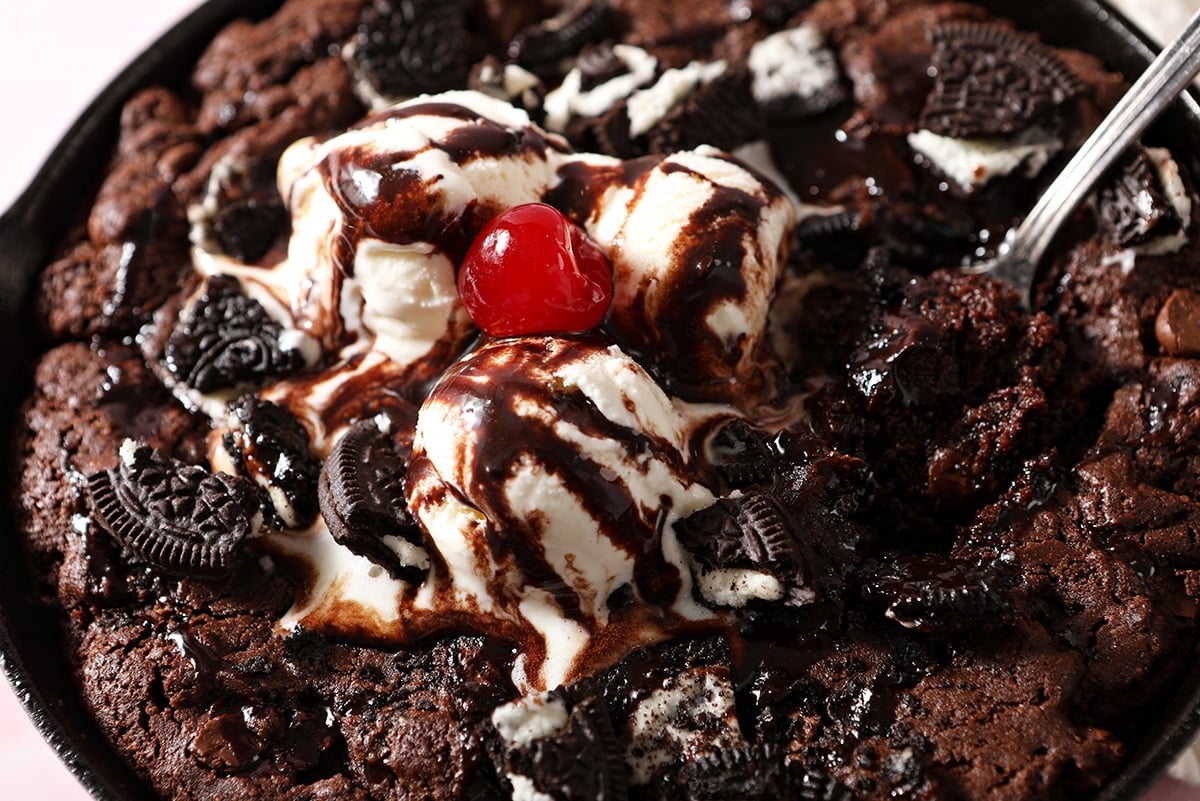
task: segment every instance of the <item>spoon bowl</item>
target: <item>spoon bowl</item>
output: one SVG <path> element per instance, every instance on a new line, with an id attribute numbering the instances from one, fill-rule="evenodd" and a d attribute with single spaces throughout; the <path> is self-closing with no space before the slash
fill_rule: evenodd
<path id="1" fill-rule="evenodd" d="M 1027 308 L 1037 268 L 1061 226 L 1090 192 L 1099 179 L 1176 99 L 1200 72 L 1200 12 L 1197 12 L 1181 32 L 1167 46 L 1105 117 L 1043 194 L 1032 210 L 1016 228 L 1009 232 L 995 259 L 965 269 L 970 272 L 989 276 L 1015 287 Z"/>

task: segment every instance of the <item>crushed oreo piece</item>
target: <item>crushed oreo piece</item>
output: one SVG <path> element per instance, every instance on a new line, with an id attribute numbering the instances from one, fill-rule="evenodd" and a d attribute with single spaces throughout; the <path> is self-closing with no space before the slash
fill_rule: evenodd
<path id="1" fill-rule="evenodd" d="M 1002 619 L 1010 606 L 997 587 L 994 576 L 935 554 L 895 556 L 871 572 L 867 578 L 865 591 L 868 600 L 883 608 L 883 615 L 906 628 L 924 632 L 952 633 L 979 626 L 981 621 Z"/>
<path id="2" fill-rule="evenodd" d="M 540 121 L 546 90 L 540 78 L 516 64 L 503 64 L 494 56 L 488 56 L 472 68 L 468 81 L 468 88 L 497 98 L 518 106 L 530 112 L 536 121 Z"/>
<path id="3" fill-rule="evenodd" d="M 802 606 L 812 602 L 816 596 L 808 578 L 808 559 L 794 532 L 795 526 L 787 512 L 772 496 L 762 492 L 749 492 L 736 498 L 725 498 L 679 522 L 677 532 L 682 543 L 704 571 L 748 570 L 768 575 L 779 582 L 778 597 L 770 599 L 771 589 L 752 589 L 747 591 L 766 600 L 777 600 L 788 606 Z M 703 574 L 698 582 L 701 591 L 710 602 L 720 605 L 736 605 L 740 602 L 723 592 L 709 592 Z M 728 589 L 736 596 L 742 594 L 742 590 L 736 587 Z"/>
<path id="4" fill-rule="evenodd" d="M 568 6 L 557 16 L 525 29 L 514 37 L 508 48 L 508 57 L 522 66 L 537 72 L 542 72 L 559 62 L 578 53 L 586 44 L 600 42 L 609 35 L 612 21 L 612 8 L 607 0 L 582 0 Z"/>
<path id="5" fill-rule="evenodd" d="M 95 521 L 123 545 L 150 563 L 176 574 L 201 578 L 220 578 L 232 572 L 238 547 L 256 532 L 260 507 L 258 492 L 248 480 L 182 463 L 142 444 L 129 440 L 122 447 L 118 467 L 88 476 L 88 498 Z"/>
<path id="6" fill-rule="evenodd" d="M 851 792 L 829 775 L 805 768 L 803 764 L 788 757 L 783 748 L 768 742 L 738 748 L 724 749 L 700 756 L 682 765 L 674 779 L 679 792 L 671 797 L 680 801 L 723 801 L 734 798 L 744 801 L 850 801 Z"/>
<path id="7" fill-rule="evenodd" d="M 810 214 L 803 217 L 797 224 L 796 235 L 801 242 L 807 244 L 839 236 L 857 234 L 860 229 L 862 215 L 858 212 L 842 210 L 831 213 Z"/>
<path id="8" fill-rule="evenodd" d="M 587 45 L 579 54 L 575 65 L 580 74 L 579 92 L 586 93 L 615 78 L 629 73 L 629 65 L 618 55 L 609 42 L 596 45 Z"/>
<path id="9" fill-rule="evenodd" d="M 414 554 L 406 553 L 422 548 L 420 529 L 406 507 L 404 479 L 407 465 L 388 433 L 382 431 L 373 419 L 358 421 L 339 439 L 321 471 L 318 490 L 321 512 L 333 538 L 348 549 L 384 567 L 393 577 L 411 580 L 418 578 L 423 567 L 415 564 Z"/>
<path id="10" fill-rule="evenodd" d="M 286 408 L 253 396 L 245 396 L 230 406 L 231 417 L 236 423 L 235 429 L 224 436 L 223 445 L 241 475 L 249 477 L 266 490 L 269 502 L 265 507 L 274 510 L 277 520 L 271 521 L 280 527 L 295 528 L 308 526 L 315 518 L 318 506 L 316 487 L 321 462 L 310 453 L 309 433 Z"/>
<path id="11" fill-rule="evenodd" d="M 555 801 L 623 801 L 628 798 L 628 773 L 623 754 L 606 707 L 600 699 L 592 698 L 575 705 L 568 716 L 565 728 L 555 735 L 535 740 L 526 747 L 510 754 L 509 772 L 529 779 L 536 790 Z"/>
<path id="12" fill-rule="evenodd" d="M 731 488 L 739 489 L 772 481 L 778 473 L 781 454 L 775 436 L 764 430 L 753 428 L 740 417 L 721 427 L 713 436 L 708 447 L 710 460 L 722 480 Z"/>
<path id="13" fill-rule="evenodd" d="M 598 118 L 580 120 L 579 130 L 568 130 L 568 137 L 574 142 L 580 139 L 593 142 L 597 151 L 620 159 L 631 159 L 644 154 L 644 149 L 637 144 L 632 135 L 626 103 L 623 101 Z"/>
<path id="14" fill-rule="evenodd" d="M 220 275 L 209 279 L 202 294 L 182 313 L 166 344 L 164 358 L 165 367 L 177 380 L 202 393 L 250 387 L 292 374 L 305 366 L 305 358 L 298 349 L 285 348 L 281 343 L 282 326 L 270 316 L 261 304 L 242 293 L 240 284 L 235 277 Z"/>
<path id="15" fill-rule="evenodd" d="M 726 150 L 732 150 L 759 137 L 764 127 L 764 120 L 757 106 L 746 102 L 751 82 L 749 72 L 743 69 L 725 72 L 709 81 L 699 84 L 655 126 L 647 134 L 648 152 L 667 153 L 689 150 L 704 144 Z"/>
<path id="16" fill-rule="evenodd" d="M 253 263 L 263 257 L 282 232 L 286 230 L 290 219 L 287 211 L 277 193 L 273 195 L 255 195 L 242 198 L 220 207 L 210 222 L 211 234 L 223 253 L 243 263 Z"/>
<path id="17" fill-rule="evenodd" d="M 758 41 L 751 49 L 746 63 L 752 76 L 751 87 L 753 97 L 768 118 L 777 119 L 816 116 L 846 101 L 847 93 L 836 56 L 826 45 L 820 30 L 815 25 L 805 24 L 778 32 Z"/>
<path id="18" fill-rule="evenodd" d="M 212 169 L 203 202 L 189 213 L 189 219 L 203 234 L 202 246 L 210 250 L 215 250 L 243 263 L 257 263 L 288 233 L 290 217 L 278 189 L 276 177 L 278 161 L 278 154 L 271 153 L 252 157 L 229 155 L 221 159 Z"/>
<path id="19" fill-rule="evenodd" d="M 781 28 L 793 17 L 812 5 L 812 0 L 751 0 L 752 11 L 756 12 L 770 28 Z"/>
<path id="20" fill-rule="evenodd" d="M 1114 242 L 1124 247 L 1139 245 L 1160 237 L 1178 233 L 1182 226 L 1182 221 L 1160 185 L 1156 169 L 1144 148 L 1138 148 L 1115 167 L 1097 192 L 1097 209 L 1102 227 Z"/>
<path id="21" fill-rule="evenodd" d="M 469 71 L 466 19 L 467 4 L 459 0 L 374 0 L 364 7 L 358 31 L 351 43 L 350 52 L 362 76 L 384 98 L 405 98 L 427 93 L 436 93 L 463 86 Z"/>
<path id="22" fill-rule="evenodd" d="M 928 33 L 933 49 L 932 66 L 936 73 L 934 87 L 920 116 L 919 126 L 940 135 L 955 138 L 1007 137 L 1044 120 L 1060 106 L 1083 91 L 1083 84 L 1052 50 L 1031 37 L 998 24 L 957 21 L 937 26 Z"/>

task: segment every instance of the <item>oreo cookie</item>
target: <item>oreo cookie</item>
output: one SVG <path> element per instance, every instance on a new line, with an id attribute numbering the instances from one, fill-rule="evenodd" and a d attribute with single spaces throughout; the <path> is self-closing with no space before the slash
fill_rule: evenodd
<path id="1" fill-rule="evenodd" d="M 781 454 L 776 437 L 766 431 L 752 427 L 742 419 L 738 418 L 721 427 L 713 436 L 708 445 L 709 459 L 721 480 L 730 488 L 740 489 L 753 485 L 771 483 L 778 474 Z"/>
<path id="2" fill-rule="evenodd" d="M 261 521 L 259 497 L 252 483 L 242 478 L 216 473 L 171 458 L 148 446 L 128 439 L 121 449 L 118 467 L 90 475 L 87 481 L 89 505 L 95 522 L 131 551 L 156 566 L 173 573 L 198 578 L 220 578 L 232 572 L 239 545 L 256 534 Z"/>
<path id="3" fill-rule="evenodd" d="M 648 153 L 672 153 L 691 149 L 705 144 L 725 150 L 732 150 L 759 137 L 764 129 L 764 119 L 757 105 L 745 101 L 751 90 L 751 75 L 746 69 L 725 72 L 709 81 L 700 83 L 647 134 Z"/>
<path id="4" fill-rule="evenodd" d="M 523 30 L 515 36 L 509 45 L 507 54 L 509 59 L 539 74 L 553 73 L 559 62 L 574 56 L 587 44 L 600 42 L 609 36 L 612 25 L 613 9 L 607 0 L 583 0 L 569 5 L 558 15 Z"/>
<path id="5" fill-rule="evenodd" d="M 290 217 L 277 193 L 247 196 L 220 207 L 209 223 L 212 236 L 222 252 L 243 263 L 252 263 L 263 257 L 282 232 L 286 231 Z"/>
<path id="6" fill-rule="evenodd" d="M 468 87 L 525 109 L 535 121 L 541 121 L 543 117 L 542 106 L 546 92 L 546 88 L 539 78 L 516 64 L 503 64 L 498 58 L 489 55 L 472 68 L 468 80 Z"/>
<path id="7" fill-rule="evenodd" d="M 363 8 L 357 35 L 352 40 L 349 52 L 360 74 L 378 94 L 386 98 L 405 98 L 427 93 L 436 93 L 460 87 L 466 82 L 470 66 L 466 18 L 467 4 L 461 0 L 374 0 Z"/>
<path id="8" fill-rule="evenodd" d="M 205 393 L 253 387 L 295 373 L 306 365 L 305 357 L 299 349 L 286 347 L 281 343 L 282 326 L 269 315 L 261 304 L 243 294 L 238 279 L 220 274 L 209 279 L 202 294 L 181 314 L 166 344 L 163 363 L 171 375 L 192 389 Z"/>
<path id="9" fill-rule="evenodd" d="M 372 419 L 358 421 L 338 440 L 320 473 L 318 494 L 321 512 L 333 538 L 348 549 L 382 566 L 394 577 L 412 581 L 418 580 L 425 566 L 420 553 L 423 546 L 420 529 L 406 507 L 404 478 L 407 468 L 406 460 L 398 451 L 391 436 Z"/>
<path id="10" fill-rule="evenodd" d="M 701 756 L 682 765 L 671 783 L 676 790 L 666 795 L 673 801 L 724 801 L 735 798 L 741 801 L 849 801 L 853 796 L 847 788 L 825 773 L 806 769 L 802 763 L 789 757 L 782 748 L 774 744 L 761 743 L 739 748 L 725 749 Z"/>
<path id="11" fill-rule="evenodd" d="M 579 70 L 580 78 L 579 92 L 586 93 L 620 76 L 629 74 L 631 68 L 617 53 L 609 42 L 596 45 L 587 45 L 578 55 L 575 66 Z"/>
<path id="12" fill-rule="evenodd" d="M 207 238 L 203 245 L 208 249 L 214 249 L 240 262 L 249 264 L 259 262 L 289 230 L 290 217 L 276 184 L 278 155 L 249 158 L 228 156 L 220 160 L 212 171 L 205 198 L 200 207 L 199 223 Z"/>
<path id="13" fill-rule="evenodd" d="M 1140 245 L 1157 238 L 1178 233 L 1182 227 L 1182 221 L 1171 202 L 1165 195 L 1150 157 L 1144 148 L 1138 148 L 1114 168 L 1097 192 L 1097 213 L 1103 230 L 1112 241 L 1124 247 Z"/>
<path id="14" fill-rule="evenodd" d="M 924 632 L 953 633 L 980 626 L 982 621 L 1002 621 L 1011 607 L 999 589 L 996 577 L 936 554 L 894 556 L 869 573 L 865 585 L 865 594 L 869 603 L 883 610 L 883 615 L 908 629 Z"/>
<path id="15" fill-rule="evenodd" d="M 230 416 L 235 428 L 223 436 L 223 446 L 240 474 L 251 478 L 265 491 L 267 498 L 264 507 L 274 513 L 273 525 L 283 528 L 304 528 L 315 519 L 318 506 L 316 486 L 321 464 L 311 453 L 308 432 L 286 408 L 254 396 L 245 396 L 230 406 Z"/>
<path id="16" fill-rule="evenodd" d="M 629 796 L 629 778 L 623 752 L 604 703 L 595 697 L 573 705 L 564 727 L 553 735 L 537 739 L 525 746 L 509 750 L 505 759 L 505 772 L 528 782 L 542 796 L 558 801 L 625 801 Z"/>
<path id="17" fill-rule="evenodd" d="M 1054 111 L 1083 91 L 1083 84 L 1049 48 L 1029 36 L 997 24 L 968 21 L 956 21 L 934 27 L 929 33 L 929 41 L 933 45 L 932 68 L 936 73 L 934 87 L 920 116 L 919 126 L 940 135 L 957 138 L 1005 137 L 1045 121 Z"/>
<path id="18" fill-rule="evenodd" d="M 680 540 L 697 564 L 697 582 L 699 590 L 708 602 L 722 606 L 741 606 L 751 600 L 765 600 L 795 607 L 804 606 L 815 600 L 815 592 L 809 579 L 809 560 L 795 533 L 795 525 L 784 508 L 769 494 L 752 491 L 735 498 L 723 498 L 713 505 L 679 522 L 677 530 Z M 761 576 L 771 577 L 777 584 L 761 581 Z"/>

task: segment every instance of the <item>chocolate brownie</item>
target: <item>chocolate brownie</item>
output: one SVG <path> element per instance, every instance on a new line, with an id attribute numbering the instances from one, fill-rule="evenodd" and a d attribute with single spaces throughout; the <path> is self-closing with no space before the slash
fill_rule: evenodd
<path id="1" fill-rule="evenodd" d="M 210 43 L 185 84 L 148 87 L 128 101 L 104 179 L 37 286 L 38 316 L 50 340 L 16 424 L 14 497 L 23 544 L 42 602 L 61 612 L 62 638 L 84 700 L 114 748 L 161 798 L 585 801 L 760 799 L 1087 799 L 1121 767 L 1144 733 L 1143 709 L 1171 697 L 1200 641 L 1200 303 L 1193 180 L 1165 148 L 1139 147 L 1108 175 L 1059 240 L 1030 297 L 960 267 L 988 258 L 1125 85 L 1092 55 L 1055 47 L 970 3 L 927 0 L 579 0 L 286 0 L 270 18 L 233 22 Z"/>

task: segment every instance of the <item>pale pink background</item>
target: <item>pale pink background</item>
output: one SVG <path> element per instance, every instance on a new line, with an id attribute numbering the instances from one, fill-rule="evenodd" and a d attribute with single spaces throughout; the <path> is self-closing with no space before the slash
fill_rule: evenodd
<path id="1" fill-rule="evenodd" d="M 163 30 L 199 4 L 197 0 L 0 0 L 0 121 L 0 210 L 7 208 L 32 177 L 50 149 L 90 99 L 138 52 Z M 85 801 L 89 798 L 32 727 L 11 690 L 0 681 L 0 796 L 9 801 Z M 1200 7 L 1200 0 L 1117 0 L 1118 5 L 1160 37 L 1179 29 L 1190 8 Z M 1200 801 L 1200 790 L 1166 779 L 1144 801 Z"/>

